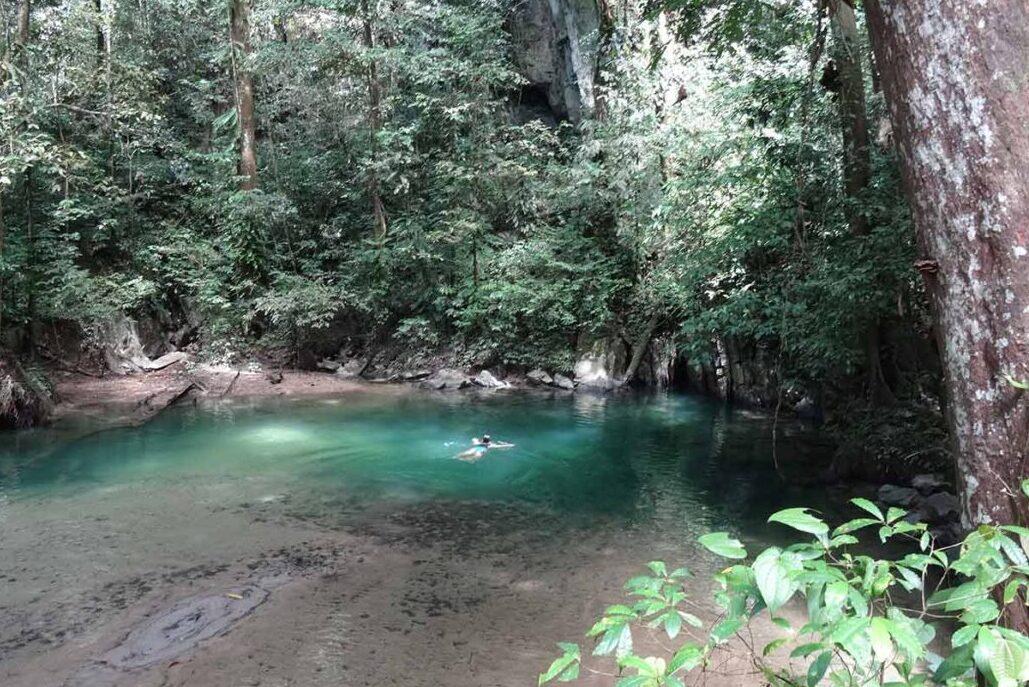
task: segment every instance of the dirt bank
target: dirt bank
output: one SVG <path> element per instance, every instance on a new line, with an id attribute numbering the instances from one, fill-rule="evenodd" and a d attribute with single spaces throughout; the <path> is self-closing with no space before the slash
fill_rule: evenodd
<path id="1" fill-rule="evenodd" d="M 204 399 L 324 396 L 340 395 L 357 392 L 398 393 L 400 387 L 344 378 L 335 374 L 287 370 L 270 373 L 180 363 L 161 370 L 124 375 L 89 376 L 61 371 L 51 374 L 58 401 L 54 414 L 55 421 L 84 417 L 107 426 L 142 424 L 172 404 Z"/>

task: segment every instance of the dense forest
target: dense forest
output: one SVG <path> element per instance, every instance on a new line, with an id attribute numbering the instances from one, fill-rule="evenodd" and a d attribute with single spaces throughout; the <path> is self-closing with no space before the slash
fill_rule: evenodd
<path id="1" fill-rule="evenodd" d="M 0 343 L 4 350 L 4 406 L 9 419 L 34 419 L 47 393 L 45 371 L 56 366 L 96 373 L 112 366 L 104 352 L 131 331 L 152 355 L 183 349 L 205 361 L 313 368 L 326 357 L 372 377 L 433 365 L 572 373 L 590 355 L 611 373 L 607 385 L 675 385 L 773 409 L 821 415 L 841 440 L 839 471 L 881 476 L 950 466 L 957 457 L 969 520 L 1020 519 L 1012 496 L 1027 453 L 1026 226 L 1027 111 L 1025 83 L 1027 7 L 1017 0 L 978 5 L 880 0 L 775 1 L 447 0 L 408 2 L 377 0 L 5 0 L 0 173 Z"/>

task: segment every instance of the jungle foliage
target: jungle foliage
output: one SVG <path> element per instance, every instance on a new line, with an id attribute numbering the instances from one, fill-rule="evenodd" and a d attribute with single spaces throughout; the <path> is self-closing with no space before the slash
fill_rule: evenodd
<path id="1" fill-rule="evenodd" d="M 632 342 L 664 335 L 691 361 L 709 361 L 722 344 L 762 353 L 777 388 L 809 390 L 834 408 L 886 399 L 938 405 L 924 296 L 914 262 L 914 239 L 888 134 L 869 146 L 871 177 L 857 195 L 847 192 L 838 90 L 822 77 L 831 71 L 827 18 L 810 3 L 776 3 L 776 10 L 741 14 L 735 3 L 688 3 L 660 12 L 645 4 L 622 4 L 606 41 L 596 41 L 598 109 L 578 123 L 527 113 L 518 103 L 527 84 L 515 66 L 507 0 L 385 3 L 365 0 L 237 0 L 231 4 L 174 0 L 63 0 L 39 3 L 4 3 L 6 47 L 2 92 L 0 307 L 7 345 L 30 353 L 43 323 L 70 321 L 89 332 L 119 314 L 198 324 L 195 346 L 210 355 L 268 350 L 334 352 L 342 345 L 372 347 L 387 342 L 448 352 L 462 363 L 572 367 L 578 341 L 600 336 Z M 860 46 L 869 122 L 886 129 L 866 45 Z M 247 126 L 253 126 L 258 167 L 252 184 L 241 183 L 239 157 Z M 240 119 L 240 74 L 252 76 L 255 108 L 252 125 Z M 230 19 L 247 7 L 247 42 L 229 41 Z M 31 12 L 27 35 L 16 20 L 24 6 Z M 868 231 L 852 231 L 857 217 Z"/>

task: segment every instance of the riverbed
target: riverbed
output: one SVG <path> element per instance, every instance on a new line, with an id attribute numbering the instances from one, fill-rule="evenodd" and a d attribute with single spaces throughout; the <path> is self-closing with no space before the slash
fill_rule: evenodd
<path id="1" fill-rule="evenodd" d="M 577 641 L 603 606 L 621 600 L 621 584 L 653 558 L 686 565 L 697 574 L 697 600 L 706 599 L 703 575 L 725 565 L 693 544 L 698 534 L 728 529 L 756 546 L 781 535 L 764 522 L 770 512 L 788 506 L 828 507 L 834 495 L 803 483 L 826 463 L 831 449 L 810 427 L 781 422 L 775 453 L 785 480 L 773 465 L 771 419 L 693 397 L 676 395 L 602 396 L 579 394 L 386 392 L 370 388 L 332 397 L 209 401 L 170 408 L 143 426 L 100 430 L 87 419 L 67 419 L 55 428 L 3 435 L 0 453 L 0 684 L 14 686 L 218 685 L 530 686 L 555 653 L 556 641 Z M 469 462 L 456 456 L 483 432 L 515 445 Z M 730 660 L 709 676 L 708 684 L 742 684 L 749 666 Z M 612 684 L 610 678 L 592 672 L 578 684 Z M 174 638 L 169 647 L 156 647 L 152 631 Z M 589 664 L 601 673 L 614 667 L 598 659 Z"/>

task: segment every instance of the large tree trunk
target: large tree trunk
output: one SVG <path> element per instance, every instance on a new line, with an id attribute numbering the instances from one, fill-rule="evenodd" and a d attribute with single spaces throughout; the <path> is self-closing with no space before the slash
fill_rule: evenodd
<path id="1" fill-rule="evenodd" d="M 868 0 L 867 10 L 923 258 L 918 264 L 928 284 L 945 367 L 949 422 L 955 444 L 965 523 L 1027 523 L 1027 501 L 1018 490 L 1029 455 L 1029 397 L 1008 381 L 1029 379 L 1029 81 L 1029 4 L 1023 0 Z"/>
<path id="2" fill-rule="evenodd" d="M 249 18 L 250 0 L 232 0 L 230 7 L 230 39 L 232 51 L 233 77 L 240 138 L 238 173 L 241 178 L 240 186 L 241 190 L 248 191 L 256 189 L 258 185 L 258 174 L 256 148 L 256 128 L 254 94 L 254 81 L 248 62 L 251 51 Z"/>

